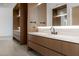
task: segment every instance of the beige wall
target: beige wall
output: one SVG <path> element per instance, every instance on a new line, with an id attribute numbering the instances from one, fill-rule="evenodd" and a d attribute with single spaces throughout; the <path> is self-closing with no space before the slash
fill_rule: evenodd
<path id="1" fill-rule="evenodd" d="M 74 7 L 72 10 L 72 25 L 79 25 L 79 5 L 78 7 Z"/>
<path id="2" fill-rule="evenodd" d="M 38 6 L 37 3 L 29 3 L 28 6 L 28 32 L 38 31 L 37 30 L 37 26 L 46 26 L 46 4 L 42 4 Z M 45 24 L 40 24 L 40 22 L 45 22 Z M 35 23 L 29 23 L 31 22 L 37 22 Z"/>
<path id="3" fill-rule="evenodd" d="M 37 26 L 36 25 L 35 23 L 29 23 L 32 21 L 36 21 L 37 19 L 37 7 L 36 9 L 37 6 L 36 5 L 38 4 L 34 3 L 29 3 L 28 6 L 28 32 L 36 31 L 36 28 L 33 28 Z"/>
<path id="4" fill-rule="evenodd" d="M 38 26 L 46 26 L 47 20 L 47 15 L 46 11 L 47 13 L 47 8 L 46 4 L 40 4 L 42 5 L 38 6 Z M 45 24 L 40 24 L 40 22 L 45 22 Z"/>

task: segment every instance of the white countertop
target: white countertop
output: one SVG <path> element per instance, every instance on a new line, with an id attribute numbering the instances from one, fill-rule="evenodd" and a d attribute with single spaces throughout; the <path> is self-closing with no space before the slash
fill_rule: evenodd
<path id="1" fill-rule="evenodd" d="M 28 34 L 39 36 L 40 36 L 53 39 L 61 40 L 71 42 L 75 43 L 79 43 L 79 36 L 71 36 L 59 35 L 55 35 L 47 33 L 35 32 L 29 32 Z"/>

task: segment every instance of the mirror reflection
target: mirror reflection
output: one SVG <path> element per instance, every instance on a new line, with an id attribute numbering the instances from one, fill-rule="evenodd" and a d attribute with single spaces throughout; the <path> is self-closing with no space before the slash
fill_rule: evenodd
<path id="1" fill-rule="evenodd" d="M 79 6 L 78 8 L 79 4 L 77 4 L 71 3 L 73 4 L 69 3 L 70 4 L 66 3 L 68 4 L 60 3 L 39 3 L 41 4 L 37 3 L 29 3 L 28 6 L 28 20 L 29 18 L 28 22 L 29 26 L 29 29 L 32 28 L 32 30 L 39 26 L 70 26 L 79 25 L 79 21 L 78 18 L 79 20 L 78 14 L 79 16 L 79 10 L 78 12 L 79 8 Z"/>
<path id="2" fill-rule="evenodd" d="M 53 26 L 66 26 L 67 24 L 67 5 L 62 5 L 62 6 L 54 8 L 52 11 L 53 13 L 52 12 L 53 18 L 53 24 L 52 22 Z"/>
<path id="3" fill-rule="evenodd" d="M 79 25 L 79 6 L 75 6 L 77 7 L 73 7 L 72 10 L 72 25 Z"/>

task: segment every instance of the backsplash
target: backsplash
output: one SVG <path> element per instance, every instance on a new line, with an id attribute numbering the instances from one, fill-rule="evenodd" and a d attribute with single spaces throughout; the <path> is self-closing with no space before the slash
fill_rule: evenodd
<path id="1" fill-rule="evenodd" d="M 66 35 L 69 36 L 67 35 L 72 36 L 79 36 L 79 26 L 53 26 L 55 29 L 56 32 L 57 30 L 59 36 L 60 35 Z M 38 32 L 51 33 L 50 29 L 51 27 L 51 26 L 47 26 L 45 27 L 38 27 Z"/>

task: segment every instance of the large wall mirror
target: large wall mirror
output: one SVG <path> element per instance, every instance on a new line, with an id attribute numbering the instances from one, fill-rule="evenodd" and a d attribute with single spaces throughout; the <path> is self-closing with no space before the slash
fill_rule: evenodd
<path id="1" fill-rule="evenodd" d="M 53 19 L 52 23 L 53 21 L 52 25 L 55 26 L 67 26 L 67 5 L 66 4 L 61 6 L 60 6 L 53 9 L 52 10 L 52 16 L 53 14 L 52 18 Z"/>
<path id="2" fill-rule="evenodd" d="M 78 26 L 79 24 L 79 4 L 73 4 L 75 3 L 71 4 L 72 3 L 68 4 L 64 4 L 60 6 L 56 7 L 52 9 L 52 25 L 55 26 Z"/>
<path id="3" fill-rule="evenodd" d="M 34 31 L 32 30 L 36 31 L 37 30 L 36 27 L 41 26 L 70 26 L 79 25 L 79 16 L 78 18 L 79 14 L 79 4 L 74 3 L 76 4 L 72 3 L 73 4 L 69 3 L 40 3 L 42 4 L 36 3 L 28 3 L 28 23 L 29 27 L 28 25 L 29 29 L 28 27 L 29 31 Z"/>

